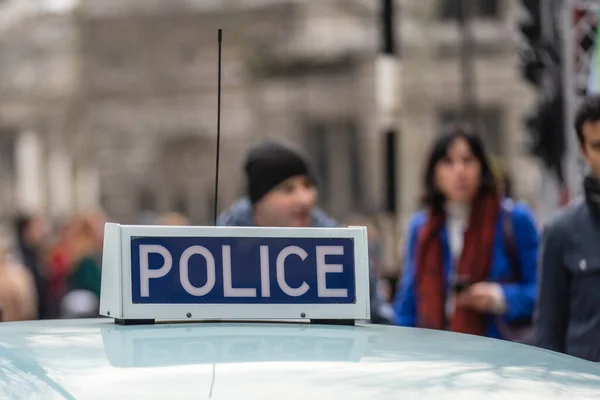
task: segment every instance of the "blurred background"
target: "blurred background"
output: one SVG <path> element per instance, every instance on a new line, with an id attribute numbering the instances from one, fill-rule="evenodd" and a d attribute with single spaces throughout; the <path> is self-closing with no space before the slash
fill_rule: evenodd
<path id="1" fill-rule="evenodd" d="M 465 120 L 475 125 L 493 156 L 496 169 L 506 180 L 512 196 L 532 206 L 541 222 L 577 193 L 581 169 L 570 121 L 578 100 L 595 85 L 591 78 L 599 1 L 542 0 L 0 0 L 0 225 L 4 239 L 14 244 L 16 215 L 34 216 L 44 223 L 43 235 L 58 243 L 78 229 L 69 223 L 76 216 L 101 210 L 102 218 L 84 218 L 91 233 L 107 219 L 123 223 L 151 223 L 166 212 L 198 225 L 213 223 L 217 98 L 217 28 L 223 28 L 222 132 L 219 210 L 223 210 L 245 191 L 241 163 L 248 147 L 266 137 L 285 138 L 303 147 L 311 156 L 322 179 L 321 204 L 335 219 L 364 218 L 380 233 L 383 275 L 398 276 L 402 238 L 407 218 L 417 207 L 425 151 L 444 123 Z"/>

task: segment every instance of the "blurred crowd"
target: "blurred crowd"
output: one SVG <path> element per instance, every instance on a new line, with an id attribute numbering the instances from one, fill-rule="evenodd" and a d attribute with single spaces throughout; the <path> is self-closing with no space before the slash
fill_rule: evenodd
<path id="1" fill-rule="evenodd" d="M 3 288 L 0 292 L 2 311 L 4 321 L 74 317 L 97 315 L 98 300 L 100 293 L 102 244 L 105 215 L 100 211 L 95 210 L 73 216 L 53 226 L 40 214 L 21 214 L 14 219 L 13 246 L 4 246 L 1 262 L 1 273 L 6 277 L 2 280 Z"/>
<path id="2" fill-rule="evenodd" d="M 371 322 L 451 331 L 526 343 L 600 362 L 600 291 L 600 269 L 598 244 L 600 240 L 600 96 L 587 98 L 580 107 L 575 125 L 581 152 L 589 167 L 583 182 L 584 198 L 576 200 L 541 230 L 529 205 L 512 198 L 511 183 L 505 171 L 491 161 L 479 135 L 460 125 L 446 126 L 431 146 L 422 175 L 421 209 L 412 215 L 403 239 L 402 264 L 395 271 L 385 264 L 382 243 L 384 236 L 375 219 L 353 214 L 339 223 L 318 206 L 319 194 L 318 173 L 307 155 L 288 143 L 267 140 L 250 149 L 245 159 L 246 194 L 218 216 L 218 226 L 317 227 L 364 226 L 368 228 Z M 97 317 L 100 293 L 103 228 L 108 218 L 102 211 L 95 210 L 69 218 L 54 228 L 40 215 L 20 215 L 14 222 L 15 247 L 2 253 L 0 265 L 0 303 L 3 321 L 57 318 Z M 178 212 L 154 216 L 147 223 L 162 225 L 189 225 L 190 221 Z"/>
<path id="3" fill-rule="evenodd" d="M 16 321 L 23 320 L 94 317 L 98 315 L 101 280 L 101 267 L 104 225 L 108 218 L 102 210 L 92 210 L 65 219 L 54 225 L 40 214 L 21 214 L 15 218 L 13 226 L 14 243 L 3 243 L 0 255 L 0 304 L 2 315 L 2 321 Z M 164 225 L 186 225 L 190 222 L 180 213 L 167 213 L 156 218 L 154 223 Z"/>
<path id="4" fill-rule="evenodd" d="M 1 281 L 4 287 L 0 287 L 0 303 L 3 321 L 39 319 L 94 317 L 98 315 L 101 279 L 101 266 L 103 230 L 108 218 L 102 210 L 92 210 L 52 224 L 40 214 L 21 214 L 14 221 L 14 246 L 3 246 L 6 250 L 2 258 L 2 272 L 6 277 Z M 247 180 L 247 194 L 219 216 L 218 225 L 249 226 L 311 226 L 315 227 L 366 226 L 368 231 L 371 277 L 372 322 L 391 324 L 394 320 L 393 304 L 400 280 L 400 272 L 407 265 L 387 265 L 384 253 L 384 233 L 377 218 L 354 213 L 338 223 L 318 207 L 318 172 L 312 164 L 308 155 L 288 143 L 267 141 L 249 150 L 244 168 Z M 145 224 L 182 226 L 192 224 L 186 216 L 176 211 L 158 215 L 148 213 L 141 218 L 140 223 Z M 510 195 L 510 180 L 504 169 L 495 164 L 494 169 L 497 192 L 501 195 Z"/>

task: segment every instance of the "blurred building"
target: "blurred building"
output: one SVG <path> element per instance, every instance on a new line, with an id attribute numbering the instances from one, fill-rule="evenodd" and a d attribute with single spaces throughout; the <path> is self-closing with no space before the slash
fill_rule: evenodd
<path id="1" fill-rule="evenodd" d="M 354 210 L 377 206 L 381 192 L 376 185 L 380 177 L 373 96 L 373 60 L 376 42 L 375 21 L 362 7 L 351 7 L 352 2 L 260 1 L 145 1 L 90 1 L 82 3 L 78 16 L 83 42 L 83 88 L 84 106 L 83 129 L 90 134 L 95 162 L 99 169 L 102 203 L 113 217 L 122 221 L 134 221 L 139 210 L 178 211 L 188 214 L 195 223 L 208 224 L 212 222 L 217 106 L 217 28 L 224 28 L 221 167 L 220 178 L 219 209 L 225 208 L 245 191 L 241 164 L 245 149 L 253 142 L 266 136 L 285 138 L 306 148 L 314 158 L 323 181 L 323 202 L 339 218 Z"/>
<path id="2" fill-rule="evenodd" d="M 223 209 L 245 192 L 241 164 L 246 147 L 263 137 L 283 137 L 308 149 L 322 177 L 322 195 L 325 208 L 339 219 L 352 212 L 384 212 L 386 143 L 380 131 L 375 98 L 375 61 L 379 43 L 377 1 L 355 0 L 82 0 L 70 12 L 40 11 L 29 17 L 21 11 L 20 21 L 0 34 L 0 71 L 1 81 L 0 104 L 3 181 L 11 183 L 0 188 L 3 214 L 22 206 L 42 207 L 54 215 L 73 209 L 100 204 L 115 221 L 137 222 L 144 211 L 179 211 L 188 215 L 195 224 L 208 224 L 212 222 L 217 104 L 217 28 L 224 28 L 221 167 L 219 209 Z M 424 152 L 442 123 L 460 114 L 459 31 L 452 11 L 456 0 L 403 1 L 398 26 L 402 40 L 402 106 L 397 118 L 401 132 L 396 155 L 400 163 L 399 209 L 404 216 L 415 209 Z M 493 153 L 511 167 L 519 197 L 530 199 L 537 186 L 535 166 L 523 151 L 522 115 L 533 95 L 520 80 L 513 40 L 516 2 L 505 0 L 478 0 L 474 12 L 475 59 L 477 94 L 484 137 Z M 5 0 L 13 5 L 27 0 Z"/>
<path id="3" fill-rule="evenodd" d="M 50 4 L 46 1 L 3 0 L 0 4 L 0 178 L 0 220 L 3 228 L 8 227 L 9 220 L 17 210 L 45 210 L 55 215 L 71 212 L 75 203 L 75 186 L 74 161 L 71 156 L 74 152 L 76 143 L 75 127 L 79 86 L 78 61 L 76 49 L 77 35 L 71 16 L 57 4 Z"/>

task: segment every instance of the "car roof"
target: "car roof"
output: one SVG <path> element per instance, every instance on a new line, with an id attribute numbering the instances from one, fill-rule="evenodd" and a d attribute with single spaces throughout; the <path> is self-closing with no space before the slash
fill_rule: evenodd
<path id="1" fill-rule="evenodd" d="M 498 340 L 438 331 L 375 325 L 338 326 L 301 323 L 222 322 L 176 323 L 135 326 L 116 325 L 111 319 L 36 321 L 0 324 L 0 392 L 5 398 L 80 399 L 246 398 L 277 399 L 316 398 L 414 398 L 493 398 L 522 396 L 528 398 L 600 398 L 600 365 L 584 360 L 528 346 Z"/>

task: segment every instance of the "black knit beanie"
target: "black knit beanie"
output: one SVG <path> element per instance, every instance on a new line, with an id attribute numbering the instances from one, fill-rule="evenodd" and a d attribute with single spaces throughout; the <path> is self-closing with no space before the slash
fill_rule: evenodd
<path id="1" fill-rule="evenodd" d="M 248 195 L 252 204 L 256 204 L 262 197 L 282 182 L 289 178 L 300 175 L 305 175 L 316 185 L 317 183 L 315 174 L 312 166 L 306 157 L 298 151 L 280 143 L 270 141 L 266 141 L 254 147 L 248 152 L 245 163 L 245 169 L 247 181 L 247 187 Z"/>

